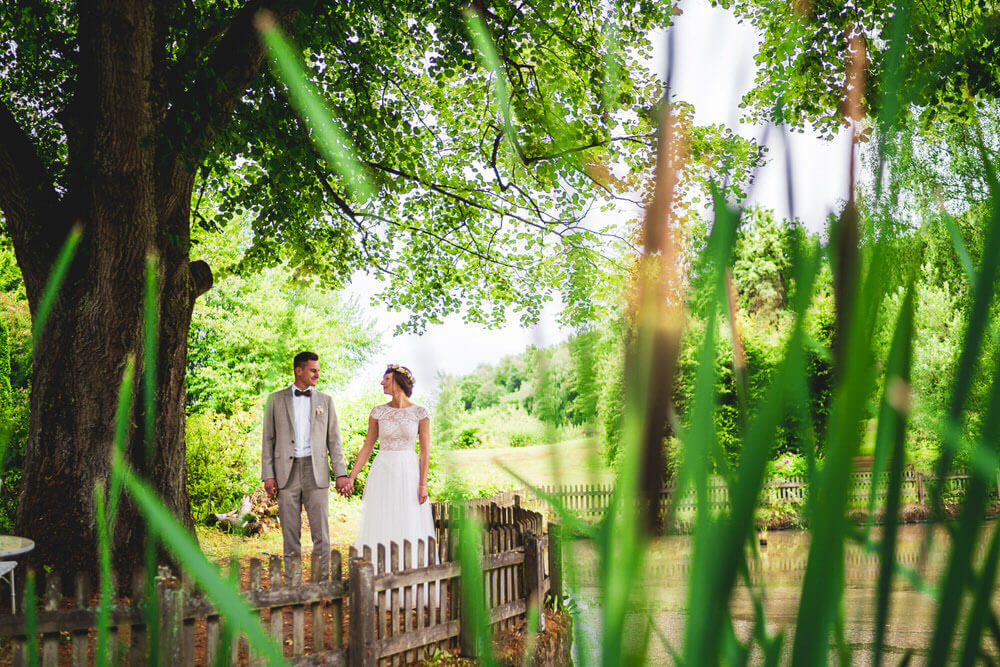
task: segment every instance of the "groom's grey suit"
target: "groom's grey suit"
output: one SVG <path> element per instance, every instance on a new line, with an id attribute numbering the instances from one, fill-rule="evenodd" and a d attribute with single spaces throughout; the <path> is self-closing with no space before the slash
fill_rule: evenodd
<path id="1" fill-rule="evenodd" d="M 331 465 L 334 477 L 346 476 L 347 472 L 342 449 L 339 426 L 332 398 L 313 387 L 310 392 L 309 425 L 309 437 L 311 441 L 311 456 L 295 458 L 296 421 L 293 405 L 293 389 L 289 387 L 273 393 L 269 398 L 264 416 L 262 454 L 262 479 L 275 479 L 278 487 L 279 518 L 283 535 L 286 582 L 289 576 L 292 559 L 300 556 L 301 510 L 304 505 L 309 520 L 313 543 L 312 564 L 314 575 L 324 579 L 329 577 L 330 544 L 328 518 L 329 493 Z"/>

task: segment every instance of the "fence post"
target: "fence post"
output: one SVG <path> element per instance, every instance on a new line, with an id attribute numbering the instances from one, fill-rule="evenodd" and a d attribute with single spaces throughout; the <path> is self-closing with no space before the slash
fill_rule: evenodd
<path id="1" fill-rule="evenodd" d="M 160 581 L 157 587 L 157 598 L 159 605 L 159 621 L 160 625 L 159 636 L 160 664 L 168 665 L 180 663 L 180 654 L 181 642 L 179 617 L 180 613 L 179 596 L 174 589 L 167 586 L 166 582 Z M 237 637 L 233 636 L 233 642 L 237 641 Z"/>
<path id="2" fill-rule="evenodd" d="M 374 667 L 376 660 L 374 643 L 375 639 L 374 596 L 373 568 L 371 562 L 363 559 L 355 558 L 349 562 L 350 612 L 348 662 L 353 667 Z"/>
<path id="3" fill-rule="evenodd" d="M 545 538 L 529 532 L 525 537 L 525 589 L 529 613 L 532 608 L 536 608 L 538 615 L 538 628 L 540 632 L 545 630 L 544 603 L 542 593 L 544 582 L 544 568 L 545 564 L 542 558 L 543 543 Z"/>
<path id="4" fill-rule="evenodd" d="M 916 472 L 917 482 L 917 487 L 918 503 L 922 505 L 925 504 L 925 493 L 926 495 L 925 487 L 924 476 L 922 472 L 918 471 Z"/>
<path id="5" fill-rule="evenodd" d="M 548 528 L 549 543 L 548 548 L 548 566 L 550 581 L 549 593 L 553 601 L 554 608 L 558 609 L 562 607 L 563 586 L 562 573 L 562 541 L 561 524 L 550 522 Z"/>

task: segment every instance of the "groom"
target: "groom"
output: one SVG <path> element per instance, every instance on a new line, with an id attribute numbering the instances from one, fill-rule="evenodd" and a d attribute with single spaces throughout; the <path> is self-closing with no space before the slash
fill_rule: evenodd
<path id="1" fill-rule="evenodd" d="M 332 397 L 313 388 L 318 384 L 320 369 L 317 353 L 305 351 L 294 356 L 294 382 L 291 386 L 273 393 L 268 400 L 263 423 L 262 476 L 267 494 L 278 497 L 279 519 L 282 530 L 286 585 L 290 583 L 292 558 L 300 557 L 301 510 L 304 506 L 309 520 L 313 544 L 312 563 L 314 581 L 329 578 L 330 543 L 328 520 L 330 465 L 336 478 L 336 489 L 343 495 L 347 495 L 349 483 L 341 443 L 340 432 Z"/>

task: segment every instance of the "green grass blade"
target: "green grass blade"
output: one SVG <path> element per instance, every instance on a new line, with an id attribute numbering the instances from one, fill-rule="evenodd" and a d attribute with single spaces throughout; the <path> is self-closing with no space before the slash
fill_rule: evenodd
<path id="1" fill-rule="evenodd" d="M 26 649 L 29 666 L 35 667 L 39 666 L 39 650 L 37 630 L 37 594 L 35 573 L 33 568 L 28 568 L 26 576 L 23 604 L 23 611 L 25 619 L 26 639 Z"/>
<path id="2" fill-rule="evenodd" d="M 912 357 L 913 319 L 914 309 L 914 289 L 911 283 L 904 299 L 891 343 L 876 437 L 876 450 L 882 458 L 889 458 L 890 466 L 884 528 L 882 538 L 877 588 L 874 633 L 873 664 L 877 667 L 881 664 L 885 635 L 889 617 L 889 609 L 899 512 L 900 507 L 905 453 L 906 413 L 908 409 L 910 372 Z M 873 495 L 876 479 L 873 474 Z"/>
<path id="3" fill-rule="evenodd" d="M 942 597 L 939 607 L 930 649 L 929 665 L 944 664 L 948 661 L 965 589 L 986 504 L 989 487 L 995 480 L 995 469 L 985 476 L 982 471 L 973 467 L 967 484 L 959 522 L 953 535 L 951 551 L 942 587 Z M 981 440 L 974 445 L 977 449 L 986 447 L 988 442 L 995 449 L 1000 438 L 1000 364 L 994 374 L 990 398 L 986 409 Z M 992 589 L 984 593 L 989 596 Z"/>
<path id="4" fill-rule="evenodd" d="M 121 476 L 124 486 L 148 522 L 154 526 L 164 545 L 212 601 L 222 616 L 238 630 L 246 633 L 251 649 L 273 664 L 284 664 L 281 650 L 262 629 L 261 624 L 237 589 L 220 577 L 216 569 L 207 559 L 192 536 L 162 504 L 151 489 L 131 471 L 125 461 L 116 453 L 112 473 Z"/>
<path id="5" fill-rule="evenodd" d="M 956 444 L 951 436 L 961 432 L 962 414 L 970 392 L 984 336 L 990 321 L 990 308 L 1000 267 L 1000 188 L 993 166 L 981 137 L 977 137 L 977 143 L 986 172 L 990 193 L 990 210 L 980 268 L 973 287 L 973 299 L 958 361 L 952 395 L 944 430 L 942 434 L 945 444 L 937 465 L 937 477 L 942 480 L 950 470 Z M 941 486 L 933 487 L 932 508 L 935 514 L 939 514 L 941 499 Z"/>
<path id="6" fill-rule="evenodd" d="M 808 305 L 818 267 L 818 254 L 799 264 L 797 275 L 797 290 L 793 300 L 796 318 L 782 358 L 772 377 L 770 385 L 746 431 L 742 454 L 730 492 L 730 514 L 728 521 L 715 525 L 710 523 L 695 526 L 695 544 L 689 581 L 689 599 L 691 603 L 685 633 L 685 657 L 689 664 L 716 664 L 719 660 L 719 635 L 728 624 L 728 602 L 744 557 L 744 549 L 753 531 L 753 516 L 764 481 L 773 435 L 785 416 L 788 387 L 793 384 L 795 369 L 802 367 L 804 342 L 803 315 Z"/>
<path id="7" fill-rule="evenodd" d="M 40 336 L 60 290 L 68 272 L 82 236 L 82 228 L 78 224 L 72 229 L 55 262 L 51 271 L 39 304 L 33 317 L 32 328 L 32 340 L 35 347 L 39 344 Z"/>
<path id="8" fill-rule="evenodd" d="M 494 74 L 494 96 L 497 102 L 503 118 L 504 131 L 512 149 L 517 150 L 518 146 L 514 121 L 511 107 L 510 88 L 492 40 L 485 25 L 475 11 L 469 9 L 465 14 L 468 30 L 484 67 Z"/>
<path id="9" fill-rule="evenodd" d="M 459 560 L 462 574 L 461 587 L 463 609 L 462 622 L 471 624 L 467 631 L 472 632 L 472 639 L 479 664 L 487 666 L 493 665 L 491 629 L 486 602 L 481 558 L 482 530 L 479 524 L 463 514 L 459 522 Z"/>
<path id="10" fill-rule="evenodd" d="M 115 421 L 114 444 L 116 454 L 124 459 L 126 445 L 132 424 L 131 413 L 134 378 L 134 361 L 131 355 L 127 358 L 120 389 Z M 121 492 L 121 479 L 117 475 L 112 475 L 108 500 L 108 525 L 109 535 L 113 535 L 114 524 L 117 517 L 117 513 Z"/>
<path id="11" fill-rule="evenodd" d="M 111 609 L 114 603 L 111 566 L 111 539 L 110 520 L 104 488 L 99 484 L 95 486 L 95 501 L 97 525 L 100 577 L 100 603 L 97 621 L 98 639 L 95 656 L 97 665 L 105 665 L 110 663 L 111 653 L 111 634 L 110 630 L 111 618 Z"/>
<path id="12" fill-rule="evenodd" d="M 144 614 L 149 650 L 147 661 L 148 667 L 157 667 L 160 663 L 159 606 L 157 602 L 156 576 L 157 570 L 157 538 L 154 526 L 147 522 L 146 531 L 146 538 L 144 546 L 145 576 L 145 584 L 144 591 L 146 603 L 144 609 Z"/>
<path id="13" fill-rule="evenodd" d="M 342 177 L 349 190 L 357 197 L 366 200 L 374 194 L 374 188 L 366 170 L 357 157 L 352 143 L 346 134 L 336 123 L 314 86 L 308 79 L 298 56 L 269 12 L 259 12 L 255 19 L 255 23 L 270 54 L 275 76 L 286 85 L 292 105 L 297 109 L 312 134 L 313 141 L 332 169 Z"/>
<path id="14" fill-rule="evenodd" d="M 942 213 L 941 218 L 948 231 L 951 242 L 970 285 L 976 285 L 976 273 L 972 258 L 958 228 L 954 218 L 946 213 Z"/>
<path id="15" fill-rule="evenodd" d="M 962 667 L 968 667 L 976 663 L 979 658 L 983 631 L 986 626 L 987 618 L 990 613 L 991 599 L 996 586 L 998 561 L 1000 563 L 1000 530 L 995 526 L 992 533 L 986 558 L 982 567 L 977 585 L 974 588 L 974 597 L 969 616 L 961 658 Z"/>
<path id="16" fill-rule="evenodd" d="M 857 247 L 857 211 L 849 204 L 838 224 L 840 228 L 834 236 L 834 268 L 837 273 L 852 271 L 858 275 L 835 277 L 835 299 L 839 311 L 834 374 L 836 384 L 828 420 L 824 467 L 816 473 L 810 492 L 812 496 L 809 519 L 812 536 L 803 583 L 792 656 L 793 665 L 819 664 L 827 660 L 829 634 L 841 609 L 844 567 L 844 542 L 847 532 L 846 510 L 851 481 L 851 462 L 861 443 L 861 425 L 867 414 L 869 398 L 875 385 L 875 368 L 871 345 L 884 282 L 880 269 L 884 264 L 884 246 L 876 245 L 864 263 Z"/>

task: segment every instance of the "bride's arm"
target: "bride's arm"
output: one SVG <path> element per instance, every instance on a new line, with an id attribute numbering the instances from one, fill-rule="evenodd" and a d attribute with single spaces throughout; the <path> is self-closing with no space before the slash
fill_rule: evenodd
<path id="1" fill-rule="evenodd" d="M 370 416 L 366 435 L 364 443 L 360 449 L 356 460 L 349 475 L 350 483 L 353 485 L 358 475 L 368 462 L 374 447 L 378 434 L 378 422 L 375 418 Z"/>
<path id="2" fill-rule="evenodd" d="M 427 480 L 429 465 L 430 420 L 426 417 L 419 422 L 418 427 L 420 451 L 419 453 L 420 467 L 420 481 L 418 491 L 418 500 L 421 505 L 428 500 Z"/>

